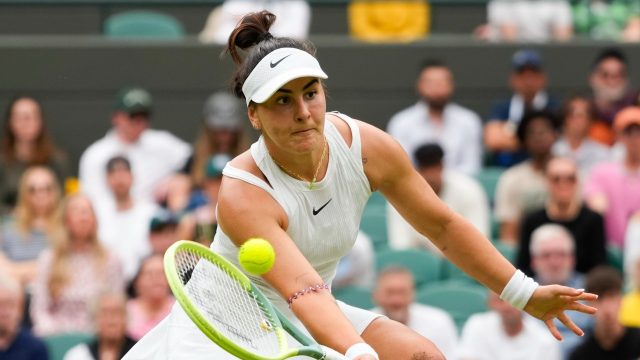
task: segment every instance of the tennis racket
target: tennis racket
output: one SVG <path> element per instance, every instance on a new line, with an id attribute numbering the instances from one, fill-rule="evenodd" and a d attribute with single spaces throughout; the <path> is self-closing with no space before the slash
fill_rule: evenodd
<path id="1" fill-rule="evenodd" d="M 205 335 L 229 353 L 242 359 L 253 360 L 280 360 L 300 355 L 304 355 L 316 359 L 339 360 L 348 359 L 332 349 L 320 345 L 302 333 L 280 313 L 242 272 L 230 262 L 201 244 L 190 241 L 182 240 L 173 244 L 164 254 L 164 270 L 171 289 L 176 299 L 188 316 Z M 290 349 L 287 339 L 287 332 L 303 346 Z"/>

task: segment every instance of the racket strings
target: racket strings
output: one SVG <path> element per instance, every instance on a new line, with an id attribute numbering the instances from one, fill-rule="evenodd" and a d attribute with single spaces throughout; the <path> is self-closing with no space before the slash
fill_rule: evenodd
<path id="1" fill-rule="evenodd" d="M 274 320 L 261 302 L 228 272 L 214 262 L 204 259 L 200 255 L 190 251 L 182 251 L 176 254 L 176 269 L 185 286 L 185 290 L 193 303 L 209 323 L 213 324 L 218 331 L 231 340 L 259 354 L 270 356 L 279 354 L 281 350 L 278 335 L 273 329 Z"/>

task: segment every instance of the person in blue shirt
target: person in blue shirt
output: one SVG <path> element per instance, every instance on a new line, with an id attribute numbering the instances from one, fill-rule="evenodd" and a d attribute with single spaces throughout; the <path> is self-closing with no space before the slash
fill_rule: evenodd
<path id="1" fill-rule="evenodd" d="M 548 94 L 545 90 L 547 83 L 547 78 L 543 68 L 542 58 L 537 51 L 525 49 L 515 53 L 512 58 L 512 72 L 509 79 L 510 86 L 513 90 L 513 95 L 509 98 L 499 102 L 493 108 L 484 129 L 484 139 L 486 150 L 493 154 L 491 161 L 492 165 L 507 167 L 517 164 L 527 158 L 526 152 L 520 150 L 516 134 L 516 130 L 525 113 L 532 111 L 557 111 L 560 106 L 560 101 Z"/>
<path id="2" fill-rule="evenodd" d="M 24 294 L 22 289 L 18 282 L 5 271 L 0 270 L 0 359 L 23 360 L 48 360 L 49 356 L 47 348 L 43 341 L 33 336 L 29 330 L 20 326 L 23 312 L 24 300 Z"/>

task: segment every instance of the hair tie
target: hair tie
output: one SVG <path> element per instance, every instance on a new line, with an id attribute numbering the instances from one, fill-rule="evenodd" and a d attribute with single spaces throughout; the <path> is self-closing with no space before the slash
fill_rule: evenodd
<path id="1" fill-rule="evenodd" d="M 256 44 L 257 44 L 263 41 L 268 40 L 273 38 L 273 35 L 269 32 L 268 31 L 259 35 L 256 40 Z"/>

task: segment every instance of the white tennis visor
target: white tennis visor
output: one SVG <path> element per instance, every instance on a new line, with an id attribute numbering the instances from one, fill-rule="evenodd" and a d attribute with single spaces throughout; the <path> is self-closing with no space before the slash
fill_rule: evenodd
<path id="1" fill-rule="evenodd" d="M 256 66 L 247 78 L 242 86 L 242 90 L 245 96 L 247 107 L 251 101 L 258 103 L 262 103 L 269 99 L 277 90 L 290 81 L 298 78 L 307 77 L 313 77 L 323 79 L 329 78 L 321 68 L 319 63 L 315 57 L 305 51 L 294 48 L 279 48 L 266 55 Z"/>

